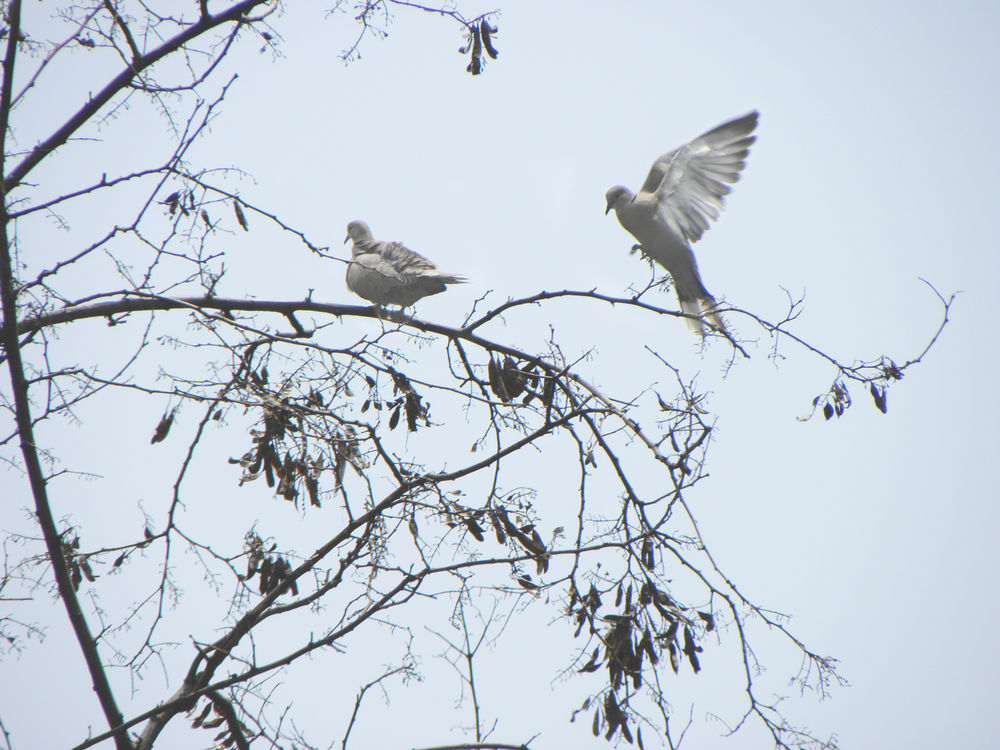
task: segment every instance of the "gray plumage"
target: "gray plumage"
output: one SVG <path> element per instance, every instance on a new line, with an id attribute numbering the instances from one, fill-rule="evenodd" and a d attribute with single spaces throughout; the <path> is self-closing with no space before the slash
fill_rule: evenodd
<path id="1" fill-rule="evenodd" d="M 704 333 L 700 315 L 720 329 L 726 328 L 722 319 L 715 311 L 716 302 L 702 282 L 691 247 L 718 217 L 731 184 L 737 181 L 756 136 L 751 135 L 758 122 L 758 113 L 754 111 L 710 130 L 687 144 L 658 158 L 654 163 L 638 194 L 619 184 L 606 192 L 607 212 L 614 209 L 620 224 L 639 241 L 643 253 L 661 265 L 671 274 L 682 312 L 699 317 L 687 321 L 696 332 Z"/>
<path id="2" fill-rule="evenodd" d="M 407 307 L 424 297 L 445 291 L 447 284 L 464 283 L 466 278 L 457 275 L 443 273 L 429 260 L 398 242 L 375 241 L 367 224 L 361 221 L 351 221 L 347 227 L 347 240 L 352 240 L 352 259 L 348 266 L 346 274 L 346 284 L 352 292 L 378 305 L 396 305 Z"/>

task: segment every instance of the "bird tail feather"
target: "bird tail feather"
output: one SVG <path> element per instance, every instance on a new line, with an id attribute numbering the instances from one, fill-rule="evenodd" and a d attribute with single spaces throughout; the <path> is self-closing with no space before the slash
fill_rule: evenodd
<path id="1" fill-rule="evenodd" d="M 717 310 L 718 304 L 714 298 L 709 295 L 698 299 L 684 300 L 680 302 L 682 312 L 689 316 L 685 320 L 689 328 L 695 333 L 704 337 L 705 333 L 705 320 L 720 331 L 728 331 L 727 327 L 723 318 Z"/>

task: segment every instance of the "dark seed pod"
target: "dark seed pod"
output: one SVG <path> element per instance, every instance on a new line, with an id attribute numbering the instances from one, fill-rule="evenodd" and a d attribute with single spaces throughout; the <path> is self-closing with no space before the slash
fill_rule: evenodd
<path id="1" fill-rule="evenodd" d="M 700 618 L 706 623 L 706 630 L 709 632 L 713 631 L 715 627 L 714 618 L 711 613 L 707 612 L 698 611 L 697 613 Z"/>
<path id="2" fill-rule="evenodd" d="M 271 586 L 271 580 L 272 564 L 270 558 L 265 558 L 259 570 L 259 593 L 265 595 L 269 590 Z"/>
<path id="3" fill-rule="evenodd" d="M 317 507 L 321 507 L 318 492 L 318 481 L 314 475 L 308 475 L 305 479 L 306 486 L 309 496 L 311 505 Z"/>
<path id="4" fill-rule="evenodd" d="M 239 203 L 234 199 L 233 203 L 237 220 L 239 224 L 244 231 L 248 231 L 248 224 L 245 216 Z"/>
<path id="5" fill-rule="evenodd" d="M 508 354 L 504 360 L 502 372 L 504 382 L 507 387 L 507 391 L 510 399 L 514 399 L 524 392 L 525 388 L 525 379 L 524 375 L 517 366 L 517 363 Z"/>
<path id="6" fill-rule="evenodd" d="M 169 213 L 172 217 L 178 208 L 179 206 L 180 191 L 175 191 L 162 201 L 163 204 L 168 206 Z"/>
<path id="7" fill-rule="evenodd" d="M 506 537 L 500 517 L 496 510 L 489 508 L 488 512 L 496 537 L 498 543 L 502 545 L 506 543 Z"/>
<path id="8" fill-rule="evenodd" d="M 502 402 L 507 403 L 510 399 L 504 376 L 503 369 L 499 363 L 491 357 L 488 368 L 489 381 L 491 389 L 494 393 Z"/>
<path id="9" fill-rule="evenodd" d="M 545 381 L 542 392 L 541 399 L 546 406 L 551 408 L 555 392 L 556 385 L 554 377 L 548 376 Z"/>
<path id="10" fill-rule="evenodd" d="M 522 575 L 516 579 L 519 584 L 525 589 L 531 591 L 537 590 L 540 587 L 532 581 L 530 575 Z"/>
<path id="11" fill-rule="evenodd" d="M 176 412 L 176 408 L 168 413 L 165 413 L 156 427 L 150 443 L 153 444 L 163 441 L 167 436 L 171 427 Z"/>
<path id="12" fill-rule="evenodd" d="M 495 59 L 498 57 L 498 53 L 492 42 L 491 33 L 496 33 L 497 29 L 493 27 L 484 19 L 480 22 L 480 33 L 483 45 L 487 53 L 491 59 Z"/>
<path id="13" fill-rule="evenodd" d="M 415 393 L 407 393 L 404 404 L 408 429 L 411 433 L 417 431 L 417 418 L 421 415 L 420 397 Z"/>
<path id="14" fill-rule="evenodd" d="M 480 31 L 478 27 L 474 26 L 472 28 L 473 44 L 471 61 L 466 70 L 475 76 L 480 74 L 482 70 L 482 45 Z"/>
<path id="15" fill-rule="evenodd" d="M 870 383 L 870 392 L 877 407 L 881 413 L 885 414 L 887 410 L 886 399 L 886 393 L 885 389 L 881 388 L 874 383 Z"/>
<path id="16" fill-rule="evenodd" d="M 470 533 L 478 542 L 484 542 L 484 537 L 483 530 L 476 521 L 470 518 L 466 518 L 462 521 Z"/>
<path id="17" fill-rule="evenodd" d="M 653 570 L 655 563 L 653 553 L 653 547 L 649 537 L 643 540 L 641 552 L 641 563 L 644 568 L 648 570 Z"/>

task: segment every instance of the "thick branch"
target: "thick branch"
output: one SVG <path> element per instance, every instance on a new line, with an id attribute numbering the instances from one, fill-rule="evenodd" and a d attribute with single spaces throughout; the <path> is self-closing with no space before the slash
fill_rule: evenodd
<path id="1" fill-rule="evenodd" d="M 0 299 L 4 321 L 2 335 L 11 382 L 15 415 L 22 452 L 35 504 L 36 516 L 41 527 L 60 595 L 87 664 L 95 691 L 110 727 L 120 727 L 123 717 L 117 705 L 94 640 L 91 634 L 73 585 L 47 494 L 47 488 L 34 435 L 28 388 L 17 332 L 16 292 L 14 286 L 14 268 L 8 229 L 7 197 L 4 189 L 0 206 Z M 0 95 L 0 156 L 4 153 L 5 143 L 4 136 L 8 130 L 13 74 L 19 36 L 20 0 L 13 0 L 9 9 L 8 43 L 5 56 L 3 86 Z M 117 750 L 131 750 L 132 746 L 126 731 L 120 728 L 114 735 Z"/>

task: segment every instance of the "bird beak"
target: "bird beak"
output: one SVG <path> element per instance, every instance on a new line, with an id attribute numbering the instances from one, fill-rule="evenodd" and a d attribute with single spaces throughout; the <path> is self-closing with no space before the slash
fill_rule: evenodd
<path id="1" fill-rule="evenodd" d="M 345 237 L 344 244 L 345 244 L 351 239 L 349 234 Z"/>
<path id="2" fill-rule="evenodd" d="M 611 202 L 609 201 L 606 208 L 605 215 L 607 215 L 610 211 L 612 207 Z"/>

